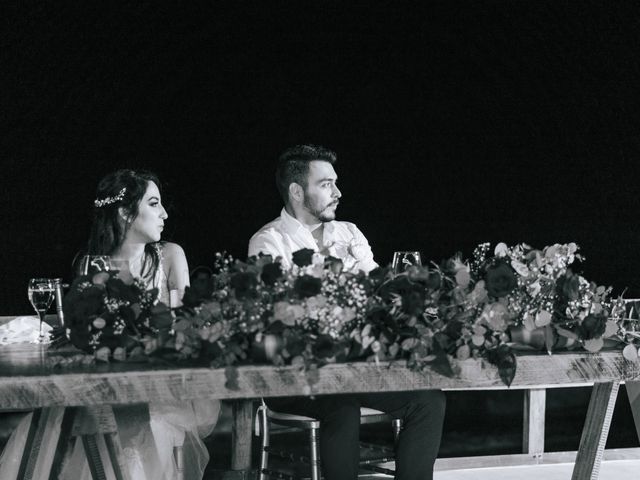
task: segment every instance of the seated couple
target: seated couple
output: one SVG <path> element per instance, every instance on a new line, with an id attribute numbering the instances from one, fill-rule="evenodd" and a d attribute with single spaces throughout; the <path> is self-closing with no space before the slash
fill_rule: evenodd
<path id="1" fill-rule="evenodd" d="M 290 266 L 292 253 L 304 247 L 342 259 L 345 269 L 369 271 L 377 267 L 367 239 L 353 223 L 334 221 L 341 193 L 336 184 L 335 154 L 322 146 L 300 145 L 286 150 L 279 158 L 276 173 L 277 186 L 285 205 L 279 217 L 259 230 L 249 241 L 249 255 L 267 254 L 281 258 L 284 267 Z M 436 390 L 375 394 L 357 394 L 267 399 L 268 405 L 275 410 L 313 416 L 321 420 L 320 447 L 323 473 L 326 480 L 356 480 L 358 471 L 359 447 L 359 413 L 361 405 L 381 410 L 403 420 L 403 427 L 397 443 L 396 479 L 432 479 L 433 466 L 439 449 L 445 406 L 444 393 Z M 119 170 L 103 178 L 98 185 L 88 249 L 89 255 L 109 255 L 114 259 L 127 261 L 132 275 L 145 281 L 149 289 L 158 287 L 158 300 L 172 307 L 179 306 L 185 289 L 189 284 L 189 270 L 184 251 L 177 244 L 160 241 L 167 214 L 161 202 L 160 181 L 151 173 Z M 219 415 L 220 402 L 207 399 L 177 404 L 151 404 L 146 420 L 125 405 L 114 410 L 130 478 L 138 480 L 174 480 L 178 475 L 172 452 L 174 446 L 183 446 L 185 480 L 202 479 L 209 456 L 202 439 L 211 433 Z M 15 478 L 30 419 L 28 414 L 13 433 L 0 459 L 0 478 Z M 91 479 L 91 475 L 79 440 L 64 464 L 59 478 L 77 480 Z"/>

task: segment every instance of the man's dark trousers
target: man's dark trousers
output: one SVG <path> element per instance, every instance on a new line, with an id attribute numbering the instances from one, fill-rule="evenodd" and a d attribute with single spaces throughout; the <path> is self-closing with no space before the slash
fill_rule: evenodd
<path id="1" fill-rule="evenodd" d="M 431 480 L 433 476 L 433 467 L 439 450 L 446 403 L 444 393 L 439 390 L 421 390 L 417 391 L 336 395 L 324 395 L 313 398 L 307 397 L 294 397 L 265 399 L 268 407 L 278 412 L 311 416 L 321 421 L 320 434 L 320 454 L 322 471 L 326 480 L 356 480 L 358 475 L 359 449 L 360 407 L 368 407 L 388 413 L 394 418 L 402 419 L 403 427 L 396 446 L 396 480 Z"/>

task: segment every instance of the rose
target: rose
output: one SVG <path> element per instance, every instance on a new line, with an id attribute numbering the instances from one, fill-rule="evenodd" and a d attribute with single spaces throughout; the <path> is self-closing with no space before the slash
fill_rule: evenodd
<path id="1" fill-rule="evenodd" d="M 107 296 L 113 298 L 117 298 L 123 301 L 132 302 L 130 303 L 136 302 L 139 296 L 139 292 L 137 288 L 131 285 L 127 285 L 124 281 L 118 278 L 112 277 L 107 281 L 106 286 Z"/>
<path id="2" fill-rule="evenodd" d="M 470 293 L 469 298 L 473 303 L 478 304 L 485 302 L 487 299 L 487 291 L 485 287 L 485 283 L 482 279 L 476 283 L 472 292 Z"/>
<path id="3" fill-rule="evenodd" d="M 343 261 L 338 258 L 331 256 L 327 256 L 324 263 L 326 269 L 327 268 L 330 269 L 334 274 L 339 275 L 342 271 L 344 266 Z"/>
<path id="4" fill-rule="evenodd" d="M 583 340 L 588 340 L 601 337 L 604 333 L 606 329 L 606 324 L 607 320 L 604 315 L 588 314 L 584 319 L 581 324 L 579 328 L 580 333 Z"/>
<path id="5" fill-rule="evenodd" d="M 72 323 L 74 319 L 81 321 L 89 316 L 98 312 L 101 308 L 103 304 L 104 289 L 96 286 L 91 286 L 80 291 L 72 287 L 71 291 L 64 299 L 63 304 L 64 314 Z"/>
<path id="6" fill-rule="evenodd" d="M 294 264 L 300 267 L 308 266 L 312 264 L 313 254 L 315 253 L 313 249 L 304 248 L 293 252 L 292 256 L 292 260 Z"/>
<path id="7" fill-rule="evenodd" d="M 569 301 L 576 301 L 579 297 L 579 276 L 573 274 L 570 269 L 565 274 L 558 279 L 557 283 L 557 287 L 560 294 Z"/>
<path id="8" fill-rule="evenodd" d="M 431 290 L 437 290 L 441 285 L 441 277 L 439 272 L 435 270 L 430 271 L 427 267 L 417 266 L 412 266 L 407 269 L 407 274 L 410 280 L 421 283 L 427 288 Z"/>
<path id="9" fill-rule="evenodd" d="M 500 303 L 486 304 L 481 314 L 480 319 L 488 325 L 495 331 L 505 331 L 507 328 L 509 317 L 509 313 L 507 307 Z"/>
<path id="10" fill-rule="evenodd" d="M 154 328 L 161 329 L 167 329 L 171 328 L 173 321 L 173 317 L 171 311 L 169 307 L 162 303 L 157 303 L 159 304 L 154 305 L 151 311 L 150 323 Z"/>
<path id="11" fill-rule="evenodd" d="M 298 320 L 303 318 L 305 311 L 303 307 L 299 305 L 291 304 L 285 301 L 279 301 L 274 304 L 273 309 L 273 321 L 281 321 L 285 325 L 290 326 L 294 326 Z"/>
<path id="12" fill-rule="evenodd" d="M 294 285 L 294 290 L 301 298 L 310 297 L 314 296 L 320 293 L 322 285 L 321 279 L 308 275 L 302 275 L 295 280 Z"/>
<path id="13" fill-rule="evenodd" d="M 488 268 L 485 277 L 486 289 L 489 295 L 497 298 L 506 296 L 508 294 L 513 290 L 517 283 L 514 271 L 511 266 L 503 262 L 500 262 Z"/>
<path id="14" fill-rule="evenodd" d="M 424 310 L 425 306 L 425 294 L 423 289 L 416 285 L 417 288 L 414 288 L 408 291 L 405 291 L 402 295 L 402 311 L 409 315 L 413 315 L 418 316 L 422 314 Z"/>
<path id="15" fill-rule="evenodd" d="M 313 352 L 316 357 L 320 359 L 333 357 L 339 349 L 339 345 L 335 344 L 333 339 L 328 335 L 319 335 L 316 340 L 312 347 Z"/>
<path id="16" fill-rule="evenodd" d="M 255 288 L 258 283 L 257 277 L 253 273 L 245 272 L 240 272 L 231 276 L 230 283 L 235 292 L 236 298 L 241 299 L 255 297 Z"/>
<path id="17" fill-rule="evenodd" d="M 276 262 L 277 263 L 269 263 L 263 266 L 262 272 L 260 277 L 263 282 L 267 285 L 273 285 L 282 277 L 283 273 L 280 263 Z"/>

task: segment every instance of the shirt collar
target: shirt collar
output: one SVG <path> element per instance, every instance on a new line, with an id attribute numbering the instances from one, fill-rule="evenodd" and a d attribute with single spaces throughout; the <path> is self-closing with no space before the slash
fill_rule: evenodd
<path id="1" fill-rule="evenodd" d="M 285 208 L 283 208 L 280 217 L 282 221 L 283 226 L 286 232 L 290 234 L 297 234 L 299 229 L 307 230 L 296 218 L 287 213 Z"/>

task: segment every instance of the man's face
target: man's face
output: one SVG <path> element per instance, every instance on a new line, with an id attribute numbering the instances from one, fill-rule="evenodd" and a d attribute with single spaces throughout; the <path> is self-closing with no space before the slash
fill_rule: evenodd
<path id="1" fill-rule="evenodd" d="M 336 215 L 336 210 L 341 193 L 336 184 L 337 180 L 337 175 L 333 167 L 329 162 L 323 161 L 312 161 L 309 165 L 309 170 L 307 186 L 304 192 L 304 196 L 303 207 L 308 213 L 319 221 L 324 222 L 328 222 L 334 220 Z"/>

